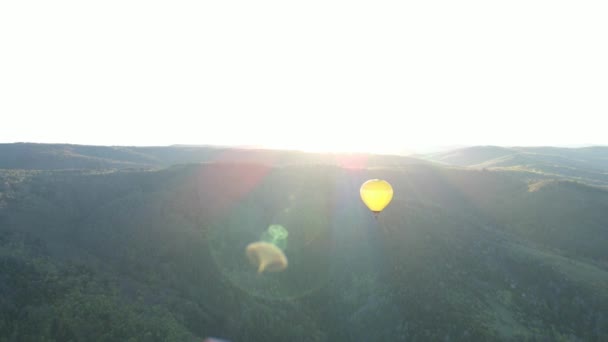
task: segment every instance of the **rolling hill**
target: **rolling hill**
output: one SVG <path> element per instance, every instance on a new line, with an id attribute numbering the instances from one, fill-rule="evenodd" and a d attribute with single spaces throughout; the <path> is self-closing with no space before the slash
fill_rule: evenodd
<path id="1" fill-rule="evenodd" d="M 323 155 L 281 151 L 231 150 L 229 159 L 217 158 L 218 151 L 206 147 L 178 152 L 179 148 L 73 148 L 87 163 L 72 162 L 64 147 L 42 145 L 44 152 L 27 152 L 21 144 L 18 153 L 5 144 L 0 179 L 0 341 L 198 341 L 210 335 L 237 341 L 336 341 L 607 340 L 608 331 L 608 190 L 571 180 L 569 176 L 518 170 L 509 166 L 469 167 L 510 156 L 523 155 L 527 158 L 548 153 L 495 148 L 460 152 L 432 158 L 459 166 L 447 166 L 404 157 Z M 282 273 L 256 274 L 243 253 L 248 243 L 259 240 L 270 224 L 281 224 L 289 233 L 285 251 L 290 266 Z M 359 185 L 369 177 L 389 180 L 396 192 L 393 201 L 376 222 L 358 198 Z M 555 159 L 563 169 L 570 160 L 601 165 L 602 149 L 590 151 L 587 159 L 562 153 Z M 46 152 L 59 148 L 67 160 Z M 182 165 L 166 166 L 180 159 Z"/>

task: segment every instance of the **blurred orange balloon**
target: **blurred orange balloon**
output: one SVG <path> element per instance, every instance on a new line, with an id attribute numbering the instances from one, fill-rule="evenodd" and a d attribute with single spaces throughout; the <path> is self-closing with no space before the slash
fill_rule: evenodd
<path id="1" fill-rule="evenodd" d="M 271 243 L 265 242 L 255 242 L 250 244 L 246 248 L 246 254 L 252 264 L 258 268 L 258 273 L 261 273 L 265 271 L 272 272 L 279 272 L 284 270 L 288 267 L 288 262 L 286 257 L 280 248 Z"/>

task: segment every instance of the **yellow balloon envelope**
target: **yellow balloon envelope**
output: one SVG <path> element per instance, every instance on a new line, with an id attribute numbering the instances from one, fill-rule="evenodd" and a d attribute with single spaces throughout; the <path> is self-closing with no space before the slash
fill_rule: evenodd
<path id="1" fill-rule="evenodd" d="M 363 201 L 368 208 L 377 216 L 391 201 L 393 197 L 393 188 L 387 181 L 378 179 L 367 180 L 361 187 L 360 190 L 360 194 Z"/>

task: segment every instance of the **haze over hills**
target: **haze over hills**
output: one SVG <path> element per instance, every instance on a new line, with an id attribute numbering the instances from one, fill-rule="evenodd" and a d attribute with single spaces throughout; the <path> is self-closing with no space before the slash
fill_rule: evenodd
<path id="1" fill-rule="evenodd" d="M 541 147 L 514 147 L 479 146 L 426 155 L 424 158 L 430 160 L 450 165 L 463 166 L 480 169 L 487 169 L 521 171 L 543 174 L 550 176 L 564 178 L 602 186 L 608 186 L 608 146 L 593 146 L 578 148 Z"/>
<path id="2" fill-rule="evenodd" d="M 210 335 L 237 341 L 335 341 L 608 340 L 608 192 L 601 187 L 607 185 L 608 149 L 604 147 L 574 149 L 475 147 L 428 155 L 424 159 L 398 156 L 348 155 L 182 146 L 142 148 L 31 144 L 0 144 L 0 341 L 198 341 Z M 270 224 L 282 224 L 289 232 L 286 254 L 290 265 L 284 273 L 257 275 L 243 254 L 246 244 L 258 240 Z M 359 185 L 368 178 L 387 179 L 396 191 L 393 201 L 376 222 L 358 198 Z"/>
<path id="3" fill-rule="evenodd" d="M 391 155 L 376 155 L 360 153 L 341 154 L 315 153 L 272 149 L 224 147 L 218 146 L 195 146 L 179 145 L 152 147 L 96 146 L 61 144 L 48 144 L 16 143 L 14 144 L 0 144 L 0 169 L 32 169 L 51 170 L 74 169 L 121 169 L 132 168 L 137 169 L 162 168 L 177 164 L 212 162 L 251 162 L 272 165 L 305 164 L 331 164 L 336 165 L 355 164 L 364 160 L 367 166 L 395 166 L 399 164 L 426 163 L 422 159 Z"/>

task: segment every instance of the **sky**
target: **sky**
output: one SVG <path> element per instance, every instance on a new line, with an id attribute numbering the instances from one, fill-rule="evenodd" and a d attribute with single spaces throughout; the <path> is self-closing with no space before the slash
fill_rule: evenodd
<path id="1" fill-rule="evenodd" d="M 438 146 L 486 145 L 559 145 L 608 144 L 608 1 L 355 1 L 150 1 L 56 1 L 0 1 L 0 142 L 32 142 L 107 145 L 151 145 L 196 144 L 247 145 L 326 151 L 394 152 L 429 149 Z"/>

